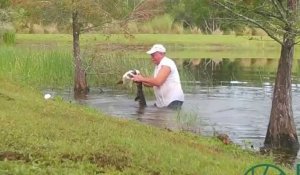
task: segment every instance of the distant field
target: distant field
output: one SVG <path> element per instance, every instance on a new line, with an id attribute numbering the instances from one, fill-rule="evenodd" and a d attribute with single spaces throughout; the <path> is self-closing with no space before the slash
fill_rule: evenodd
<path id="1" fill-rule="evenodd" d="M 182 34 L 178 35 L 174 34 L 138 34 L 130 36 L 121 34 L 117 35 L 89 34 L 81 34 L 81 42 L 82 48 L 100 47 L 102 52 L 125 52 L 135 57 L 147 57 L 144 51 L 146 51 L 153 43 L 161 43 L 166 45 L 168 50 L 168 54 L 170 57 L 183 58 L 203 58 L 205 57 L 214 58 L 279 58 L 280 52 L 280 45 L 268 37 L 239 36 L 229 35 L 208 35 L 186 34 Z M 37 44 L 41 43 L 44 44 L 52 44 L 58 46 L 65 46 L 71 49 L 72 45 L 72 34 L 17 34 L 17 43 L 20 45 Z M 300 56 L 296 51 L 295 53 L 295 59 Z"/>
<path id="2" fill-rule="evenodd" d="M 240 46 L 240 45 L 257 44 L 269 43 L 272 45 L 276 43 L 268 37 L 239 36 L 229 35 L 209 35 L 187 34 L 134 34 L 129 36 L 121 34 L 116 35 L 116 34 L 112 35 L 96 34 L 82 34 L 81 37 L 82 41 L 95 42 L 102 42 L 107 43 L 105 42 L 124 44 L 150 44 L 154 43 L 159 42 L 170 44 L 196 45 L 213 44 L 222 44 Z M 22 42 L 31 41 L 41 42 L 40 41 L 70 42 L 72 41 L 72 34 L 17 34 L 17 39 Z"/>

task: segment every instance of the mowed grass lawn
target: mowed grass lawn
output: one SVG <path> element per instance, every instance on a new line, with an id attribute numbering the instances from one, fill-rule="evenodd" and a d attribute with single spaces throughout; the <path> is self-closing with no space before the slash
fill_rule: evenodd
<path id="1" fill-rule="evenodd" d="M 189 34 L 133 34 L 130 36 L 122 34 L 105 35 L 103 34 L 80 34 L 80 42 L 83 50 L 89 49 L 101 45 L 106 45 L 104 49 L 98 51 L 101 52 L 107 52 L 105 49 L 114 47 L 114 45 L 132 46 L 140 45 L 144 46 L 142 53 L 130 48 L 118 48 L 113 51 L 124 51 L 132 56 L 141 57 L 147 57 L 145 52 L 153 43 L 159 43 L 167 45 L 168 55 L 173 58 L 273 58 L 278 59 L 280 56 L 280 45 L 269 37 L 267 36 L 246 36 L 224 35 L 211 35 Z M 65 47 L 71 50 L 72 48 L 72 34 L 17 34 L 17 44 L 25 46 L 32 44 L 54 44 L 54 46 Z M 300 55 L 298 51 L 300 47 L 298 43 L 295 47 L 295 59 L 299 59 Z"/>
<path id="2" fill-rule="evenodd" d="M 153 43 L 160 43 L 167 46 L 168 55 L 173 58 L 246 58 L 279 58 L 280 50 L 280 45 L 268 37 L 252 36 L 217 35 L 182 34 L 181 35 L 171 34 L 134 34 L 130 37 L 122 34 L 107 35 L 99 34 L 82 34 L 80 38 L 82 49 L 88 49 L 105 45 L 104 49 L 100 49 L 99 52 L 107 52 L 107 49 L 113 49 L 113 51 L 123 51 L 131 56 L 142 57 L 147 57 L 145 52 Z M 72 35 L 68 34 L 17 34 L 17 43 L 23 45 L 29 45 L 33 43 L 40 44 L 38 43 L 47 44 L 53 43 L 62 46 L 66 46 L 71 49 L 72 47 Z M 143 51 L 139 53 L 134 47 L 126 48 L 126 46 L 142 46 Z M 124 48 L 114 46 L 116 45 L 125 47 Z"/>
<path id="3" fill-rule="evenodd" d="M 165 174 L 224 175 L 240 175 L 253 165 L 260 163 L 272 163 L 271 158 L 261 156 L 248 151 L 244 151 L 235 145 L 225 145 L 216 139 L 182 132 L 172 132 L 141 124 L 137 122 L 113 118 L 86 107 L 63 101 L 60 97 L 50 100 L 44 100 L 43 94 L 33 88 L 13 83 L 4 78 L 0 78 L 1 83 L 0 90 L 0 141 L 0 174 L 15 175 L 51 174 L 65 175 L 120 174 Z M 292 174 L 293 170 L 285 169 L 288 174 Z"/>
<path id="4" fill-rule="evenodd" d="M 189 34 L 132 34 L 131 36 L 120 34 L 113 34 L 109 35 L 101 34 L 80 34 L 81 40 L 83 42 L 107 43 L 130 44 L 152 44 L 158 42 L 169 44 L 192 45 L 196 46 L 210 44 L 221 44 L 231 46 L 252 45 L 256 45 L 263 44 L 264 41 L 267 46 L 276 46 L 277 44 L 270 38 L 266 36 L 246 36 L 224 35 L 211 35 Z M 22 43 L 23 42 L 38 42 L 45 41 L 52 42 L 50 41 L 65 42 L 72 42 L 72 34 L 17 34 L 17 40 Z"/>

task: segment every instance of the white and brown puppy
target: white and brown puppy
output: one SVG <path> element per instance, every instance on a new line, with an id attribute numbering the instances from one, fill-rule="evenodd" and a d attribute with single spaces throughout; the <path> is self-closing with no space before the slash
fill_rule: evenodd
<path id="1" fill-rule="evenodd" d="M 134 75 L 136 75 L 140 74 L 140 71 L 135 69 L 131 70 L 130 70 L 125 73 L 122 77 L 122 79 L 119 83 L 119 84 L 123 83 L 121 84 L 126 84 L 127 82 L 131 82 Z"/>
<path id="2" fill-rule="evenodd" d="M 146 102 L 143 90 L 143 84 L 140 82 L 136 82 L 137 86 L 137 95 L 135 99 L 135 101 L 139 101 L 140 107 L 144 107 L 146 106 Z M 137 75 L 140 74 L 140 71 L 135 69 L 127 71 L 124 75 L 123 74 L 122 80 L 117 83 L 120 84 L 126 84 L 128 82 L 132 82 L 132 79 L 133 75 Z"/>

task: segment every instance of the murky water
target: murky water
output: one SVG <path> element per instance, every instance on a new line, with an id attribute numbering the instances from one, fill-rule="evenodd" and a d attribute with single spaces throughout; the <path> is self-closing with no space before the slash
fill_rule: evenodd
<path id="1" fill-rule="evenodd" d="M 185 100 L 184 104 L 180 112 L 167 109 L 158 109 L 153 106 L 154 100 L 147 100 L 148 106 L 144 109 L 140 109 L 137 102 L 134 101 L 134 96 L 121 91 L 115 91 L 110 89 L 96 90 L 92 90 L 85 100 L 80 100 L 79 103 L 90 106 L 113 116 L 135 120 L 148 124 L 163 128 L 174 130 L 178 130 L 183 129 L 206 135 L 212 135 L 216 132 L 228 134 L 231 139 L 236 143 L 244 147 L 257 149 L 263 145 L 269 120 L 270 113 L 274 79 L 278 60 L 270 59 L 236 59 L 232 60 L 226 59 L 219 60 L 207 59 L 191 59 L 177 62 L 180 71 L 191 70 L 195 78 L 196 82 L 184 82 Z M 295 62 L 293 72 L 293 107 L 294 117 L 298 133 L 300 133 L 300 85 L 298 77 L 298 62 Z M 67 98 L 72 98 L 72 94 L 65 93 L 63 96 Z"/>
<path id="2" fill-rule="evenodd" d="M 228 134 L 234 142 L 243 146 L 248 147 L 252 145 L 256 148 L 263 146 L 264 137 L 265 137 L 268 124 L 271 107 L 272 93 L 273 87 L 267 83 L 259 87 L 255 87 L 249 86 L 235 82 L 228 82 L 228 85 L 223 85 L 211 87 L 203 86 L 198 86 L 193 93 L 186 93 L 184 104 L 180 112 L 167 109 L 158 109 L 153 106 L 154 100 L 147 100 L 148 108 L 140 109 L 138 103 L 134 101 L 134 97 L 119 91 L 105 91 L 100 93 L 95 90 L 91 92 L 85 100 L 80 100 L 81 104 L 87 105 L 114 116 L 124 118 L 136 120 L 159 127 L 174 130 L 185 129 L 207 135 L 213 135 L 215 131 Z M 293 90 L 293 105 L 295 122 L 300 134 L 300 105 L 300 85 L 294 85 Z"/>

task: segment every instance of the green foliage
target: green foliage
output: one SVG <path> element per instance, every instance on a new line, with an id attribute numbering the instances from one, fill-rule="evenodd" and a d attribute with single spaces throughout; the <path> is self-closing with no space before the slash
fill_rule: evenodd
<path id="1" fill-rule="evenodd" d="M 7 23 L 11 21 L 11 18 L 7 9 L 1 9 L 0 7 L 0 26 L 2 29 L 3 24 Z"/>
<path id="2" fill-rule="evenodd" d="M 9 8 L 10 4 L 10 1 L 8 0 L 0 0 L 0 40 L 3 40 L 5 44 L 10 45 L 14 45 L 15 43 L 16 38 L 15 37 L 15 31 L 13 26 L 11 22 L 12 22 L 12 16 L 13 10 Z"/>
<path id="3" fill-rule="evenodd" d="M 244 28 L 245 24 L 237 22 L 235 24 L 232 19 L 232 21 L 228 23 L 224 22 L 231 14 L 227 11 L 221 8 L 217 8 L 217 6 L 214 1 L 206 0 L 167 0 L 166 3 L 167 8 L 166 12 L 171 14 L 174 18 L 176 23 L 180 23 L 187 29 L 200 28 L 201 32 L 207 34 L 211 34 L 216 31 L 221 30 L 226 33 L 228 33 L 238 28 Z M 253 1 L 249 2 L 248 3 L 253 5 Z M 240 1 L 238 2 L 242 3 L 245 1 Z"/>
<path id="4" fill-rule="evenodd" d="M 158 16 L 154 18 L 150 21 L 143 24 L 145 28 L 149 28 L 147 30 L 151 31 L 150 33 L 158 34 L 159 33 L 171 33 L 173 21 L 173 19 L 170 15 L 166 14 L 162 16 Z"/>
<path id="5" fill-rule="evenodd" d="M 201 72 L 195 72 L 190 68 L 184 68 L 182 62 L 190 58 L 235 58 L 248 57 L 259 58 L 264 57 L 273 58 L 277 58 L 279 51 L 279 47 L 267 37 L 252 37 L 251 41 L 248 37 L 224 36 L 202 35 L 172 35 L 168 34 L 152 35 L 147 34 L 141 35 L 134 35 L 134 38 L 129 39 L 121 35 L 111 35 L 108 40 L 106 35 L 92 34 L 84 34 L 81 36 L 83 67 L 87 72 L 87 78 L 90 86 L 93 87 L 105 86 L 115 88 L 124 88 L 121 86 L 115 86 L 115 83 L 119 81 L 123 73 L 131 69 L 140 69 L 144 75 L 153 75 L 153 65 L 145 51 L 154 43 L 158 41 L 166 45 L 168 52 L 168 56 L 176 61 L 178 66 L 184 89 L 190 92 L 191 84 L 196 81 L 195 77 L 199 77 Z M 72 56 L 69 50 L 72 39 L 71 35 L 55 34 L 17 34 L 18 42 L 15 48 L 5 47 L 0 47 L 0 74 L 13 78 L 29 84 L 46 87 L 68 87 L 72 86 L 73 80 L 73 71 Z"/>
<path id="6" fill-rule="evenodd" d="M 222 16 L 224 11 L 216 11 L 214 6 L 216 5 L 211 1 L 209 0 L 175 0 L 170 0 L 166 2 L 168 7 L 167 12 L 173 15 L 174 17 L 176 22 L 180 22 L 186 28 L 192 28 L 196 26 L 196 27 L 200 28 L 202 32 L 207 33 L 211 33 L 216 30 L 222 27 L 220 21 L 215 20 L 221 17 Z"/>
<path id="7" fill-rule="evenodd" d="M 200 128 L 197 128 L 198 125 L 199 127 L 199 117 L 198 117 L 196 112 L 186 112 L 179 110 L 176 117 L 176 120 L 179 126 L 178 127 L 183 131 L 192 131 L 200 134 Z"/>
<path id="8" fill-rule="evenodd" d="M 238 23 L 242 23 L 252 28 L 254 27 L 262 29 L 272 38 L 279 43 L 281 43 L 281 41 L 286 32 L 291 32 L 291 36 L 293 35 L 297 35 L 297 31 L 299 28 L 299 16 L 290 9 L 287 9 L 293 7 L 288 7 L 287 2 L 289 1 L 262 1 L 256 0 L 240 1 L 230 0 L 232 1 L 223 0 L 221 1 L 215 1 L 218 5 L 218 9 L 225 9 L 229 12 L 227 14 L 228 20 L 225 21 L 227 24 L 234 25 Z M 295 8 L 296 12 L 299 9 Z"/>
<path id="9" fill-rule="evenodd" d="M 32 21 L 36 23 L 47 24 L 56 23 L 59 27 L 71 26 L 70 20 L 73 12 L 77 11 L 79 14 L 80 22 L 82 29 L 90 27 L 90 25 L 94 26 L 102 26 L 106 23 L 109 23 L 115 20 L 120 19 L 127 15 L 129 7 L 125 6 L 124 1 L 120 0 L 109 0 L 111 1 L 101 0 L 96 1 L 92 0 L 79 0 L 75 1 L 65 0 L 59 1 L 55 0 L 43 1 L 36 1 L 28 0 L 27 3 L 19 3 L 17 6 L 26 10 L 27 14 L 27 20 Z M 39 6 L 39 9 L 34 7 Z"/>
<path id="10" fill-rule="evenodd" d="M 10 4 L 10 0 L 0 0 L 0 9 L 7 8 Z"/>
<path id="11" fill-rule="evenodd" d="M 122 80 L 122 75 L 129 70 L 136 69 L 140 70 L 142 74 L 148 76 L 152 75 L 153 70 L 153 66 L 150 60 L 145 58 L 133 57 L 130 55 L 123 52 L 103 53 L 98 52 L 96 48 L 95 50 L 90 50 L 84 53 L 85 63 L 85 67 L 88 67 L 87 72 L 88 76 L 88 81 L 92 86 L 99 87 L 108 87 L 111 89 L 124 89 L 133 94 L 136 92 L 136 87 L 131 84 L 121 85 L 117 85 L 118 81 Z M 147 87 L 144 91 L 146 95 L 153 94 L 152 89 Z"/>
<path id="12" fill-rule="evenodd" d="M 151 22 L 151 27 L 152 25 L 155 32 L 156 33 L 171 33 L 172 26 L 173 22 L 173 18 L 170 15 L 166 14 L 165 15 L 154 18 Z"/>
<path id="13" fill-rule="evenodd" d="M 73 74 L 72 57 L 68 52 L 64 50 L 49 50 L 46 48 L 39 48 L 39 51 L 24 48 L 0 47 L 0 73 L 7 76 L 16 81 L 26 84 L 30 84 L 37 87 L 69 87 L 72 83 L 72 72 Z"/>
<path id="14" fill-rule="evenodd" d="M 8 31 L 4 33 L 3 36 L 3 40 L 6 45 L 14 45 L 16 41 L 16 36 L 15 32 Z"/>

